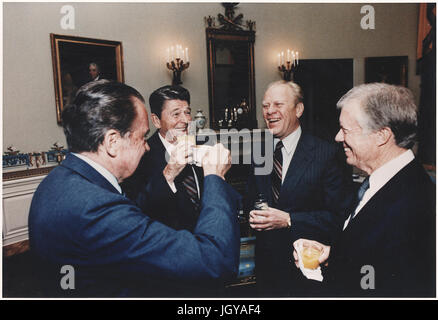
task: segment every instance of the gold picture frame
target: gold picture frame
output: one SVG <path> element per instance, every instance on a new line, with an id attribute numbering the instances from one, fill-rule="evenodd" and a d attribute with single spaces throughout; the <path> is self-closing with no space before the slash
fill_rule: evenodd
<path id="1" fill-rule="evenodd" d="M 52 60 L 54 79 L 57 121 L 61 124 L 61 117 L 63 109 L 71 100 L 74 96 L 78 88 L 87 82 L 92 81 L 90 69 L 93 68 L 98 71 L 98 75 L 97 79 L 104 79 L 113 80 L 124 83 L 123 53 L 121 41 L 104 40 L 73 36 L 61 35 L 50 33 L 51 42 Z"/>

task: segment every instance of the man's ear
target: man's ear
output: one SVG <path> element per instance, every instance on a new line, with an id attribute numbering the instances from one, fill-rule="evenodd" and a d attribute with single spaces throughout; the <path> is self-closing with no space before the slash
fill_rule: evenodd
<path id="1" fill-rule="evenodd" d="M 158 129 L 162 128 L 161 127 L 161 121 L 159 117 L 154 113 L 151 113 L 151 117 L 153 125 Z"/>
<path id="2" fill-rule="evenodd" d="M 120 134 L 117 130 L 111 129 L 105 133 L 104 140 L 102 144 L 106 153 L 112 157 L 116 157 L 120 144 L 122 138 Z"/>
<path id="3" fill-rule="evenodd" d="M 304 104 L 301 102 L 300 102 L 296 105 L 295 109 L 296 107 L 296 114 L 297 118 L 300 118 L 302 115 L 304 111 Z"/>
<path id="4" fill-rule="evenodd" d="M 378 146 L 381 146 L 387 144 L 390 139 L 393 138 L 395 139 L 394 135 L 392 131 L 389 127 L 385 127 L 376 132 L 377 136 L 377 140 Z"/>

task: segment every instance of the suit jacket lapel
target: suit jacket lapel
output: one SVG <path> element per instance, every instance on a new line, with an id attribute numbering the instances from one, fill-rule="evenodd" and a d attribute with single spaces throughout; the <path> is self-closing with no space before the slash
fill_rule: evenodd
<path id="1" fill-rule="evenodd" d="M 313 144 L 306 134 L 302 133 L 291 161 L 288 168 L 284 181 L 282 185 L 287 186 L 288 195 L 283 195 L 285 188 L 282 188 L 279 198 L 280 204 L 282 198 L 286 196 L 290 197 L 290 191 L 294 189 L 298 183 L 300 179 L 306 170 L 306 168 L 310 163 L 313 159 L 312 152 Z"/>
<path id="2" fill-rule="evenodd" d="M 265 188 L 265 190 L 263 193 L 267 198 L 268 203 L 270 207 L 273 205 L 273 201 L 272 188 L 271 176 L 270 175 L 266 175 L 265 177 L 264 175 L 264 180 L 265 180 L 262 186 L 266 187 Z"/>
<path id="3" fill-rule="evenodd" d="M 364 222 L 367 221 L 371 222 L 376 221 L 379 219 L 378 213 L 382 211 L 380 208 L 385 205 L 391 203 L 392 199 L 397 197 L 400 193 L 400 189 L 404 184 L 404 180 L 406 175 L 410 175 L 415 168 L 416 161 L 415 159 L 412 161 L 403 168 L 393 177 L 380 189 L 376 192 L 362 208 L 354 218 L 350 220 L 349 224 L 345 230 L 347 231 L 349 227 L 353 227 L 356 225 L 360 225 Z M 356 206 L 352 209 L 355 210 Z"/>
<path id="4" fill-rule="evenodd" d="M 81 159 L 71 154 L 68 154 L 65 160 L 60 165 L 76 172 L 86 179 L 92 183 L 97 185 L 111 192 L 119 194 L 119 192 L 108 180 L 92 167 L 87 163 Z"/>
<path id="5" fill-rule="evenodd" d="M 155 161 L 158 161 L 163 168 L 165 167 L 167 163 L 166 158 L 166 154 L 167 152 L 161 140 L 158 135 L 159 135 L 158 129 L 148 141 L 151 150 L 148 152 L 151 154 L 147 155 L 153 157 Z"/>
<path id="6" fill-rule="evenodd" d="M 199 183 L 200 195 L 202 198 L 203 184 L 203 171 L 202 167 L 199 167 L 195 165 L 193 165 L 193 166 L 195 170 L 198 182 Z"/>

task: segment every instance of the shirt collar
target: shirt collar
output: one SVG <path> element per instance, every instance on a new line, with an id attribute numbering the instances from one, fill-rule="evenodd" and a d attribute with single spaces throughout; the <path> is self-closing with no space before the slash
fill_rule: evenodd
<path id="1" fill-rule="evenodd" d="M 84 161 L 92 167 L 97 171 L 113 185 L 119 192 L 120 193 L 122 193 L 122 190 L 115 176 L 109 171 L 101 165 L 94 161 L 84 155 L 76 153 L 71 153 L 74 155 Z"/>
<path id="2" fill-rule="evenodd" d="M 385 184 L 403 168 L 415 158 L 413 152 L 409 149 L 400 155 L 386 163 L 371 174 L 369 180 L 370 185 L 370 189 L 379 189 Z"/>
<path id="3" fill-rule="evenodd" d="M 288 154 L 291 154 L 295 150 L 302 132 L 302 130 L 300 126 L 298 128 L 282 140 L 284 147 L 284 148 Z M 274 138 L 274 145 L 275 145 L 281 140 L 276 138 L 275 140 Z"/>

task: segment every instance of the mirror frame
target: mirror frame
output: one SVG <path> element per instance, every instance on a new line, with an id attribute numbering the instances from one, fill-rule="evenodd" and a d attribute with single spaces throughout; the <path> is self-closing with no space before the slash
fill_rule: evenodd
<path id="1" fill-rule="evenodd" d="M 216 42 L 217 40 L 234 41 L 238 41 L 247 43 L 248 49 L 248 71 L 249 69 L 248 78 L 249 90 L 248 94 L 249 122 L 247 125 L 249 129 L 257 128 L 255 94 L 255 79 L 254 54 L 255 30 L 226 30 L 207 27 L 206 29 L 207 51 L 208 86 L 209 86 L 209 97 L 210 129 L 219 130 L 215 113 L 217 106 L 215 106 L 215 85 L 214 81 L 215 75 L 215 64 L 216 58 L 215 54 Z"/>

